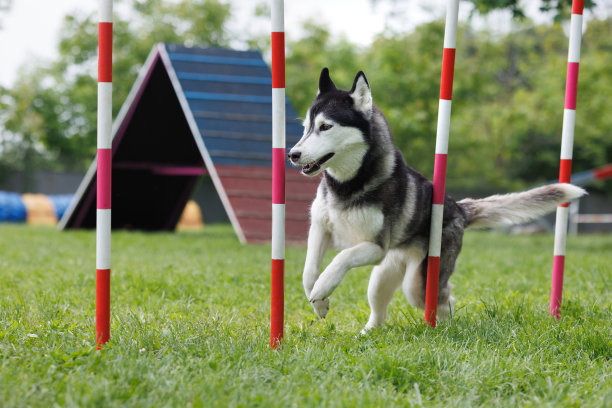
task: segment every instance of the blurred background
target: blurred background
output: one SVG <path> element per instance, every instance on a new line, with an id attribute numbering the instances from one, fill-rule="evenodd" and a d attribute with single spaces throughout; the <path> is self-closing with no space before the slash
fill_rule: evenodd
<path id="1" fill-rule="evenodd" d="M 571 0 L 472 0 L 461 2 L 455 73 L 447 182 L 447 191 L 458 198 L 518 190 L 553 181 L 558 177 Z M 55 197 L 50 201 L 66 207 L 66 195 L 74 194 L 96 152 L 97 54 L 97 2 L 0 0 L 0 190 L 6 193 L 41 193 Z M 445 10 L 445 1 L 355 0 L 286 1 L 287 94 L 299 116 L 303 115 L 316 93 L 318 74 L 327 65 L 337 86 L 348 89 L 357 70 L 364 70 L 372 87 L 374 101 L 387 116 L 397 144 L 410 166 L 432 178 Z M 115 2 L 113 80 L 114 115 L 118 112 L 153 45 L 160 42 L 197 46 L 260 50 L 269 64 L 269 7 L 266 1 L 173 0 L 119 0 Z M 586 1 L 585 6 L 573 163 L 573 173 L 585 172 L 612 163 L 612 0 Z M 581 202 L 580 211 L 588 215 L 612 213 L 612 182 L 606 176 L 588 180 L 589 197 Z M 601 216 L 598 222 L 585 222 L 580 231 L 608 230 L 612 224 Z M 207 205 L 202 197 L 200 207 Z"/>

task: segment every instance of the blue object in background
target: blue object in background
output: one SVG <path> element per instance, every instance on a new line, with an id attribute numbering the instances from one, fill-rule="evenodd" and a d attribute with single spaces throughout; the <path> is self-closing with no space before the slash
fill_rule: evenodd
<path id="1" fill-rule="evenodd" d="M 74 194 L 64 194 L 62 195 L 49 195 L 47 196 L 52 203 L 54 207 L 56 216 L 58 220 L 61 219 L 66 210 L 70 204 Z"/>
<path id="2" fill-rule="evenodd" d="M 25 206 L 19 193 L 0 191 L 0 222 L 25 222 L 27 215 Z"/>

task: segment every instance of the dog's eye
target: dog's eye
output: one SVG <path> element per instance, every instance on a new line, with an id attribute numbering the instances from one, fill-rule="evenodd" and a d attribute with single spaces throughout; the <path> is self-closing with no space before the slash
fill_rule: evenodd
<path id="1" fill-rule="evenodd" d="M 332 128 L 333 126 L 334 125 L 326 124 L 322 124 L 319 129 L 321 131 L 326 131 Z"/>

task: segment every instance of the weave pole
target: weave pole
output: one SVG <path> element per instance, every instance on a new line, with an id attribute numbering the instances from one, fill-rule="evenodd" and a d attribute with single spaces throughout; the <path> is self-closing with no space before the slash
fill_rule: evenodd
<path id="1" fill-rule="evenodd" d="M 96 345 L 98 350 L 110 339 L 110 277 L 111 225 L 111 184 L 112 152 L 111 139 L 112 117 L 112 0 L 100 0 L 98 31 L 98 90 L 97 135 L 97 200 L 96 223 Z"/>
<path id="2" fill-rule="evenodd" d="M 451 109 L 455 54 L 457 33 L 459 0 L 448 0 L 447 5 L 444 40 L 440 93 L 436 141 L 433 187 L 433 194 L 427 274 L 425 308 L 425 322 L 432 327 L 436 327 L 436 317 L 438 298 L 439 275 L 443 216 L 444 208 L 445 184 Z"/>
<path id="3" fill-rule="evenodd" d="M 271 278 L 271 318 L 270 347 L 274 349 L 279 345 L 283 337 L 284 313 L 284 270 L 285 248 L 285 162 L 286 158 L 285 123 L 285 47 L 284 24 L 284 0 L 273 0 L 271 11 L 272 82 L 272 245 Z"/>
<path id="4" fill-rule="evenodd" d="M 560 160 L 559 183 L 570 183 L 573 151 L 573 146 L 575 123 L 577 89 L 582 31 L 584 0 L 573 0 L 570 27 L 567 73 L 566 78 L 566 85 Z M 560 319 L 565 258 L 569 203 L 562 203 L 557 208 L 555 230 L 553 263 L 550 308 L 550 314 L 556 318 Z"/>

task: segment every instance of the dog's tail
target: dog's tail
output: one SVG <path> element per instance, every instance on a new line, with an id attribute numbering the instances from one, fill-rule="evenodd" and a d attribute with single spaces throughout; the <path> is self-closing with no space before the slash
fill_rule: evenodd
<path id="1" fill-rule="evenodd" d="M 458 202 L 467 213 L 467 227 L 499 227 L 528 222 L 554 210 L 557 205 L 582 196 L 587 192 L 581 188 L 568 183 L 547 185 L 522 192 L 502 195 L 495 195 L 481 199 L 475 199 L 467 198 Z"/>

